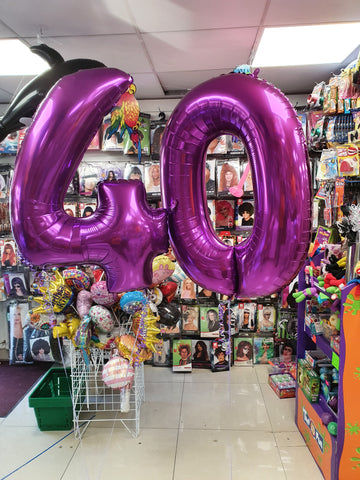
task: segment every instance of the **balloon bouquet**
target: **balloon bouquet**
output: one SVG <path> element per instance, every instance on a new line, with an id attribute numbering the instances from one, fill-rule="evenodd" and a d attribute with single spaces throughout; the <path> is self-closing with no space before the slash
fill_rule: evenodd
<path id="1" fill-rule="evenodd" d="M 176 316 L 169 301 L 178 287 L 173 279 L 183 271 L 196 283 L 204 288 L 224 294 L 251 297 L 273 293 L 288 284 L 299 271 L 306 257 L 311 235 L 311 179 L 304 136 L 295 111 L 280 91 L 255 75 L 232 73 L 209 80 L 189 92 L 175 109 L 164 132 L 161 150 L 161 187 L 164 209 L 151 209 L 147 203 L 144 185 L 139 180 L 100 182 L 98 189 L 98 208 L 89 218 L 68 217 L 63 208 L 66 191 L 87 148 L 104 117 L 134 82 L 131 76 L 114 68 L 96 68 L 67 75 L 57 82 L 40 106 L 26 135 L 18 156 L 11 191 L 11 217 L 13 233 L 25 264 L 42 267 L 54 266 L 66 268 L 61 282 L 58 274 L 42 292 L 41 307 L 53 305 L 55 315 L 69 305 L 78 311 L 53 328 L 54 334 L 69 336 L 88 362 L 88 347 L 113 348 L 115 353 L 114 369 L 107 367 L 104 381 L 118 386 L 131 377 L 131 367 L 145 360 L 156 349 L 158 329 L 156 323 L 159 315 L 163 323 L 175 321 Z M 212 228 L 207 208 L 204 178 L 207 144 L 223 132 L 240 137 L 246 146 L 252 168 L 255 200 L 255 221 L 252 234 L 246 242 L 236 246 L 222 244 Z M 106 278 L 89 286 L 86 280 L 67 270 L 68 265 L 96 265 L 102 268 Z M 114 336 L 112 328 L 117 322 L 114 311 L 131 317 L 131 329 Z M 161 255 L 168 250 L 169 240 L 181 268 L 177 273 Z M 112 340 L 102 341 L 104 333 Z M 173 280 L 165 282 L 170 272 Z M 112 372 L 120 383 L 111 378 Z"/>
<path id="2" fill-rule="evenodd" d="M 111 358 L 104 366 L 102 377 L 105 384 L 114 389 L 123 389 L 121 400 L 121 411 L 128 411 L 130 390 L 134 376 L 134 367 L 151 358 L 153 353 L 157 352 L 162 341 L 158 336 L 160 330 L 157 325 L 160 320 L 157 309 L 163 299 L 162 292 L 158 286 L 173 273 L 172 263 L 164 254 L 155 258 L 153 265 L 152 288 L 116 294 L 109 291 L 105 280 L 93 281 L 83 268 L 70 267 L 62 270 L 55 268 L 48 272 L 38 272 L 36 282 L 31 286 L 39 295 L 28 298 L 39 305 L 30 311 L 30 323 L 33 328 L 40 330 L 50 329 L 51 339 L 58 339 L 61 360 L 61 339 L 65 337 L 71 340 L 74 347 L 81 350 L 85 363 L 89 365 L 91 361 L 91 349 L 94 348 L 111 351 Z"/>

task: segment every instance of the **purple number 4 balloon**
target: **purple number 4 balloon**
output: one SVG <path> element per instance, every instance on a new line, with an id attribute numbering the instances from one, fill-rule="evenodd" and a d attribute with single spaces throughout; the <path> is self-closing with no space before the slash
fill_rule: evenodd
<path id="1" fill-rule="evenodd" d="M 145 188 L 141 182 L 136 180 L 100 184 L 98 190 L 98 208 L 92 216 L 85 218 L 70 217 L 64 212 L 63 203 L 68 186 L 91 140 L 102 123 L 102 119 L 132 82 L 132 78 L 120 70 L 107 68 L 99 68 L 80 72 L 62 78 L 53 88 L 40 107 L 26 136 L 17 159 L 11 194 L 11 212 L 13 233 L 21 254 L 27 262 L 38 266 L 51 265 L 62 266 L 87 263 L 101 265 L 107 273 L 108 290 L 117 292 L 150 286 L 152 282 L 152 261 L 155 256 L 168 249 L 167 219 L 166 210 L 153 210 L 147 205 Z"/>

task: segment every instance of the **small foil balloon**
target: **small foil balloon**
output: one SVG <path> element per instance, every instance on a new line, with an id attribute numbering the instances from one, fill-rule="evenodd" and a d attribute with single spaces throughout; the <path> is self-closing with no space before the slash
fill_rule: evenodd
<path id="1" fill-rule="evenodd" d="M 114 293 L 108 291 L 106 281 L 98 281 L 91 286 L 91 296 L 94 302 L 100 305 L 109 306 L 114 305 L 118 300 L 118 294 Z"/>
<path id="2" fill-rule="evenodd" d="M 144 307 L 142 311 L 135 313 L 132 318 L 132 330 L 136 337 L 138 342 L 143 346 L 151 351 L 155 353 L 158 351 L 157 345 L 162 342 L 157 336 L 161 331 L 156 325 L 159 320 L 159 317 L 155 316 L 150 308 L 151 307 Z"/>
<path id="3" fill-rule="evenodd" d="M 175 267 L 174 272 L 171 276 L 170 280 L 180 283 L 187 277 L 187 275 L 180 266 L 178 262 L 175 262 Z"/>
<path id="4" fill-rule="evenodd" d="M 162 302 L 158 307 L 158 313 L 160 317 L 160 323 L 170 327 L 176 325 L 180 318 L 180 312 L 178 308 L 173 304 L 165 302 Z"/>
<path id="5" fill-rule="evenodd" d="M 34 297 L 29 297 L 29 299 L 39 303 L 39 306 L 31 310 L 29 313 L 33 314 L 34 313 L 44 314 L 59 313 L 63 311 L 71 304 L 74 295 L 71 289 L 66 285 L 65 281 L 59 271 L 54 269 L 55 279 L 47 282 L 45 281 L 43 285 L 39 285 L 38 288 L 42 294 L 42 296 Z"/>
<path id="6" fill-rule="evenodd" d="M 80 326 L 80 318 L 72 314 L 67 314 L 65 320 L 57 325 L 52 329 L 52 334 L 54 338 L 62 337 L 66 337 L 71 340 L 73 340 Z M 75 341 L 74 344 L 75 346 Z"/>
<path id="7" fill-rule="evenodd" d="M 102 379 L 106 386 L 110 387 L 113 389 L 121 389 L 127 386 L 132 384 L 134 376 L 134 367 L 130 364 L 128 360 L 119 356 L 113 356 L 104 366 L 102 372 Z"/>
<path id="8" fill-rule="evenodd" d="M 171 282 L 166 282 L 166 283 L 159 286 L 159 288 L 163 294 L 163 298 L 165 298 L 168 303 L 172 302 L 176 294 L 178 288 L 178 284 L 175 282 L 169 281 Z"/>
<path id="9" fill-rule="evenodd" d="M 71 287 L 73 287 L 77 290 L 88 289 L 90 286 L 90 280 L 87 274 L 81 270 L 73 268 L 65 269 L 62 273 L 63 278 L 64 278 L 66 283 Z"/>
<path id="10" fill-rule="evenodd" d="M 156 307 L 157 306 L 162 302 L 163 298 L 163 294 L 160 288 L 156 287 L 149 290 L 149 301 L 153 303 Z"/>
<path id="11" fill-rule="evenodd" d="M 98 189 L 98 207 L 92 216 L 84 218 L 69 217 L 64 210 L 64 200 L 68 187 L 89 144 L 102 123 L 103 118 L 132 83 L 132 78 L 120 70 L 109 68 L 97 68 L 65 76 L 56 83 L 40 106 L 22 144 L 16 163 L 11 192 L 11 219 L 13 234 L 24 261 L 34 265 L 50 265 L 63 266 L 85 264 L 101 266 L 105 270 L 109 291 L 118 292 L 149 287 L 152 282 L 152 259 L 168 249 L 167 212 L 163 209 L 151 209 L 147 202 L 144 184 L 138 180 L 121 180 L 110 183 L 100 183 Z"/>
<path id="12" fill-rule="evenodd" d="M 312 206 L 311 178 L 304 135 L 295 110 L 283 94 L 272 85 L 251 75 L 231 73 L 210 80 L 194 88 L 178 103 L 169 120 L 162 139 L 160 155 L 161 161 L 161 182 L 162 202 L 168 212 L 169 233 L 172 248 L 181 267 L 192 280 L 204 288 L 230 296 L 236 294 L 248 297 L 262 296 L 276 292 L 289 283 L 299 271 L 306 258 L 311 236 Z M 211 140 L 224 133 L 239 137 L 245 145 L 251 166 L 255 201 L 255 219 L 252 234 L 245 242 L 235 246 L 229 246 L 222 243 L 214 232 L 207 209 L 205 178 L 205 159 L 207 147 Z"/>
<path id="13" fill-rule="evenodd" d="M 93 303 L 91 292 L 87 290 L 80 290 L 77 295 L 76 305 L 76 309 L 78 313 L 81 318 L 84 318 L 84 316 L 89 314 L 89 311 Z"/>
<path id="14" fill-rule="evenodd" d="M 115 340 L 116 347 L 117 347 L 119 352 L 122 356 L 130 361 L 130 363 L 135 365 L 141 362 L 143 362 L 152 358 L 152 353 L 151 351 L 141 347 L 133 335 L 123 335 L 120 337 L 116 337 Z"/>
<path id="15" fill-rule="evenodd" d="M 142 308 L 146 302 L 146 298 L 143 292 L 137 291 L 128 292 L 123 295 L 120 300 L 120 306 L 123 311 L 129 314 L 133 314 L 138 311 L 142 309 Z"/>
<path id="16" fill-rule="evenodd" d="M 54 326 L 54 318 L 52 317 L 47 314 L 33 313 L 29 315 L 29 322 L 28 322 L 30 327 L 35 329 L 36 330 L 48 330 L 52 327 Z M 56 323 L 58 323 L 62 322 L 65 318 L 66 317 L 62 314 L 58 314 L 55 318 Z"/>
<path id="17" fill-rule="evenodd" d="M 99 332 L 107 333 L 111 332 L 114 327 L 114 319 L 111 312 L 105 307 L 101 305 L 98 305 L 90 307 L 89 314 L 93 323 L 101 331 Z"/>
<path id="18" fill-rule="evenodd" d="M 85 350 L 90 346 L 91 336 L 91 317 L 87 314 L 81 321 L 79 326 L 75 333 L 73 340 L 75 345 L 83 351 L 85 361 L 88 365 L 89 360 Z"/>
<path id="19" fill-rule="evenodd" d="M 175 269 L 174 263 L 165 255 L 160 255 L 155 257 L 153 261 L 152 268 L 153 272 L 152 279 L 152 283 L 154 286 L 159 284 L 172 275 Z"/>

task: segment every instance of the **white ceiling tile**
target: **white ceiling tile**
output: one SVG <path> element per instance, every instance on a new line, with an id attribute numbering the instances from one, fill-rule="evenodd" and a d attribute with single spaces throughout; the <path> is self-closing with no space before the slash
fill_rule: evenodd
<path id="1" fill-rule="evenodd" d="M 264 24 L 269 26 L 280 25 L 300 25 L 322 23 L 330 23 L 356 21 L 360 21 L 360 1 L 358 0 L 301 0 L 271 0 L 267 14 L 264 20 Z M 326 46 L 326 39 L 323 39 L 324 46 Z"/>
<path id="2" fill-rule="evenodd" d="M 0 88 L 0 104 L 6 104 L 10 103 L 11 99 L 12 99 L 12 95 L 5 91 Z M 0 116 L 5 109 L 1 108 L 0 109 Z"/>
<path id="3" fill-rule="evenodd" d="M 0 89 L 6 92 L 13 98 L 15 97 L 26 84 L 34 78 L 33 76 L 0 76 Z"/>
<path id="4" fill-rule="evenodd" d="M 0 21 L 0 38 L 16 38 L 17 36 L 15 32 L 14 32 Z M 1 16 L 0 19 L 1 21 Z"/>
<path id="5" fill-rule="evenodd" d="M 136 86 L 136 91 L 135 95 L 137 99 L 159 98 L 164 96 L 164 92 L 158 79 L 156 75 L 151 73 L 135 73 L 133 76 L 134 82 Z"/>
<path id="6" fill-rule="evenodd" d="M 293 94 L 296 93 L 308 93 L 310 94 L 315 84 L 324 81 L 327 83 L 332 73 L 339 73 L 337 64 L 323 64 L 321 65 L 295 66 L 287 67 L 269 67 L 260 69 L 259 77 L 271 83 L 285 93 Z"/>
<path id="7" fill-rule="evenodd" d="M 130 18 L 126 0 L 30 0 L 1 0 L 0 13 L 1 20 L 10 28 L 17 32 L 19 36 L 36 36 L 42 31 L 45 40 L 48 36 L 112 34 L 131 33 L 135 31 Z"/>
<path id="8" fill-rule="evenodd" d="M 208 31 L 171 32 L 154 34 L 143 34 L 144 41 L 156 70 L 160 72 L 209 69 L 234 67 L 239 64 L 247 63 L 249 56 L 256 34 L 256 28 L 244 28 L 240 29 L 223 29 Z"/>
<path id="9" fill-rule="evenodd" d="M 254 26 L 258 24 L 262 17 L 264 8 L 267 0 L 228 0 L 222 3 L 217 0 L 139 0 L 135 2 L 129 2 L 129 6 L 133 13 L 135 20 L 141 32 L 159 32 L 172 31 L 227 28 L 250 26 Z"/>
<path id="10" fill-rule="evenodd" d="M 136 34 L 131 35 L 113 35 L 80 37 L 65 37 L 49 38 L 46 44 L 58 51 L 66 60 L 77 58 L 89 58 L 103 62 L 106 66 L 111 67 L 118 68 L 130 74 L 138 72 L 152 72 L 151 64 L 149 62 L 144 51 L 142 44 Z M 32 44 L 36 43 L 35 39 L 28 39 Z"/>
<path id="11" fill-rule="evenodd" d="M 172 92 L 184 90 L 189 90 L 202 83 L 212 78 L 229 72 L 230 70 L 222 69 L 224 70 L 202 70 L 186 72 L 165 72 L 159 73 L 159 78 L 163 87 L 166 92 L 172 91 Z"/>
<path id="12" fill-rule="evenodd" d="M 360 0 L 242 0 L 227 0 L 221 3 L 217 0 L 90 0 L 0 0 L 0 38 L 10 38 L 18 36 L 34 46 L 40 40 L 57 50 L 65 59 L 86 58 L 102 61 L 106 66 L 118 68 L 133 75 L 138 89 L 138 98 L 149 99 L 164 98 L 164 92 L 176 90 L 185 91 L 212 77 L 232 70 L 235 66 L 249 61 L 251 51 L 259 40 L 263 25 L 289 25 L 352 21 L 360 21 Z M 319 65 L 321 66 L 262 69 L 261 73 L 285 93 L 310 92 L 315 82 L 328 79 L 332 71 L 337 72 L 341 65 Z M 0 77 L 0 102 L 8 102 L 32 77 Z M 354 51 L 342 66 L 344 66 L 356 57 L 358 51 Z M 326 39 L 321 39 L 317 48 L 326 48 Z"/>

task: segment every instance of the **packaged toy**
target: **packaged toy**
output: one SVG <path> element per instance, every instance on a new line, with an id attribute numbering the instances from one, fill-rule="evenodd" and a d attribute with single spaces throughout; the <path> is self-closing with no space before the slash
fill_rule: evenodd
<path id="1" fill-rule="evenodd" d="M 271 337 L 254 337 L 254 363 L 266 364 L 270 363 L 271 359 L 273 359 L 274 355 L 274 339 Z"/>
<path id="2" fill-rule="evenodd" d="M 358 148 L 353 144 L 345 144 L 336 148 L 337 152 L 339 177 L 347 176 L 352 176 L 359 175 L 359 157 Z"/>
<path id="3" fill-rule="evenodd" d="M 208 369 L 211 368 L 210 360 L 211 342 L 210 340 L 191 340 L 192 350 L 192 368 L 204 368 Z"/>
<path id="4" fill-rule="evenodd" d="M 310 108 L 320 108 L 322 107 L 324 94 L 325 82 L 321 82 L 317 84 L 316 84 L 312 92 L 308 98 L 307 103 Z"/>
<path id="5" fill-rule="evenodd" d="M 251 331 L 255 330 L 256 324 L 256 316 L 257 304 L 255 303 L 250 302 L 246 303 L 239 303 L 238 308 L 238 312 L 239 330 L 247 331 Z"/>
<path id="6" fill-rule="evenodd" d="M 316 176 L 317 180 L 328 180 L 336 178 L 338 173 L 337 166 L 337 157 L 335 149 L 327 149 L 322 151 L 319 163 L 318 164 L 317 174 Z"/>
<path id="7" fill-rule="evenodd" d="M 230 370 L 230 363 L 229 352 L 227 347 L 229 342 L 221 342 L 217 340 L 211 342 L 211 352 L 210 356 L 211 366 L 211 370 L 215 372 L 222 371 Z"/>
<path id="8" fill-rule="evenodd" d="M 298 376 L 298 382 L 299 386 L 308 400 L 312 403 L 317 403 L 319 399 L 320 383 L 320 378 L 316 373 L 311 367 L 305 359 L 299 359 L 297 372 Z"/>
<path id="9" fill-rule="evenodd" d="M 200 336 L 210 338 L 217 338 L 219 335 L 220 322 L 219 321 L 219 312 L 218 307 L 212 306 L 214 307 L 206 307 L 200 306 L 200 325 L 201 331 Z"/>
<path id="10" fill-rule="evenodd" d="M 234 365 L 239 366 L 252 365 L 253 361 L 253 340 L 250 336 L 248 337 L 236 337 L 233 342 L 234 344 Z"/>
<path id="11" fill-rule="evenodd" d="M 286 373 L 284 374 L 269 374 L 269 384 L 279 398 L 291 398 L 295 397 L 296 387 L 296 382 L 290 374 Z"/>
<path id="12" fill-rule="evenodd" d="M 276 310 L 274 306 L 270 305 L 265 305 L 259 304 L 257 313 L 258 321 L 258 332 L 271 332 L 275 329 L 276 315 Z"/>
<path id="13" fill-rule="evenodd" d="M 187 339 L 174 339 L 172 344 L 173 356 L 173 372 L 192 372 L 191 353 L 191 340 Z"/>

